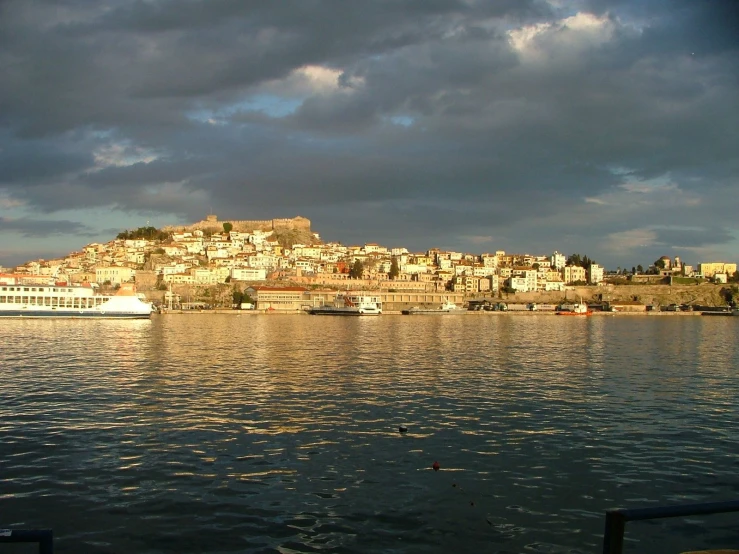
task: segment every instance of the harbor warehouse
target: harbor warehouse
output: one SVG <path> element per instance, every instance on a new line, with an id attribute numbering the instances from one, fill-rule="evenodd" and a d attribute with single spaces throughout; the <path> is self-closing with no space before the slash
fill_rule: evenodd
<path id="1" fill-rule="evenodd" d="M 304 295 L 308 290 L 301 287 L 273 287 L 257 285 L 246 288 L 246 293 L 253 299 L 257 310 L 270 310 L 286 312 L 294 312 L 300 310 L 304 302 Z"/>

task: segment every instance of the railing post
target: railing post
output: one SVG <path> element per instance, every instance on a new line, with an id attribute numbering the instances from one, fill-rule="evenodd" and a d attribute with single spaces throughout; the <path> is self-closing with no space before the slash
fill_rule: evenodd
<path id="1" fill-rule="evenodd" d="M 623 550 L 623 541 L 625 529 L 626 517 L 618 510 L 607 510 L 606 517 L 603 548 L 603 554 L 622 554 Z"/>
<path id="2" fill-rule="evenodd" d="M 37 542 L 39 546 L 38 550 L 39 554 L 53 554 L 53 533 L 51 529 L 39 530 L 0 529 L 0 543 L 20 543 Z"/>
<path id="3" fill-rule="evenodd" d="M 49 530 L 45 531 L 43 536 L 39 539 L 39 554 L 53 554 L 53 532 L 50 528 Z"/>

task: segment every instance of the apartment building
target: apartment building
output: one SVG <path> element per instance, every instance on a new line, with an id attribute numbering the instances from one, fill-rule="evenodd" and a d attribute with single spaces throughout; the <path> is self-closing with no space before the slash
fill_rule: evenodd
<path id="1" fill-rule="evenodd" d="M 571 284 L 577 282 L 586 282 L 587 278 L 587 273 L 584 267 L 577 266 L 565 266 L 563 269 L 563 279 L 566 284 Z"/>

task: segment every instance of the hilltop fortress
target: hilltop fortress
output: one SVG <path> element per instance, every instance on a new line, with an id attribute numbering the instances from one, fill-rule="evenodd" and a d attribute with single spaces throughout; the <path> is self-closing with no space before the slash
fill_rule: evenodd
<path id="1" fill-rule="evenodd" d="M 204 230 L 223 231 L 223 223 L 231 223 L 234 231 L 245 232 L 258 230 L 263 231 L 288 230 L 297 230 L 310 232 L 310 220 L 306 218 L 299 216 L 289 219 L 253 220 L 227 220 L 219 221 L 217 215 L 211 214 L 205 219 L 188 226 L 172 226 L 164 227 L 163 230 L 168 232 L 185 231 Z"/>

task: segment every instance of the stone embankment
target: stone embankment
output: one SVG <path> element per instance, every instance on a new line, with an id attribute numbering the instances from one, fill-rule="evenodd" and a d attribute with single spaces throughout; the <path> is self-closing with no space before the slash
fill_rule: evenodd
<path id="1" fill-rule="evenodd" d="M 575 287 L 562 292 L 530 293 L 508 294 L 494 300 L 509 303 L 558 304 L 580 300 L 588 303 L 617 302 L 630 302 L 655 306 L 667 306 L 671 304 L 682 304 L 708 306 L 726 306 L 726 301 L 720 292 L 730 285 L 704 284 L 697 285 L 611 285 Z M 221 285 L 210 287 L 199 287 L 177 286 L 173 287 L 174 292 L 180 295 L 182 299 L 189 298 L 203 300 L 200 296 L 206 288 L 212 289 L 207 296 L 210 302 L 216 304 L 228 303 L 233 285 Z M 139 292 L 144 292 L 149 300 L 165 304 L 164 291 L 153 289 L 147 290 L 139 288 Z M 477 298 L 490 298 L 490 295 L 479 294 Z M 282 286 L 286 284 L 285 283 L 268 283 L 275 286 Z"/>
<path id="2" fill-rule="evenodd" d="M 720 291 L 728 286 L 703 283 L 698 285 L 609 285 L 577 287 L 561 292 L 525 293 L 510 294 L 507 298 L 503 294 L 503 300 L 507 302 L 556 304 L 575 301 L 581 298 L 585 302 L 591 303 L 610 302 L 636 302 L 641 304 L 666 306 L 672 304 L 682 304 L 712 306 L 723 306 L 727 304 Z"/>

